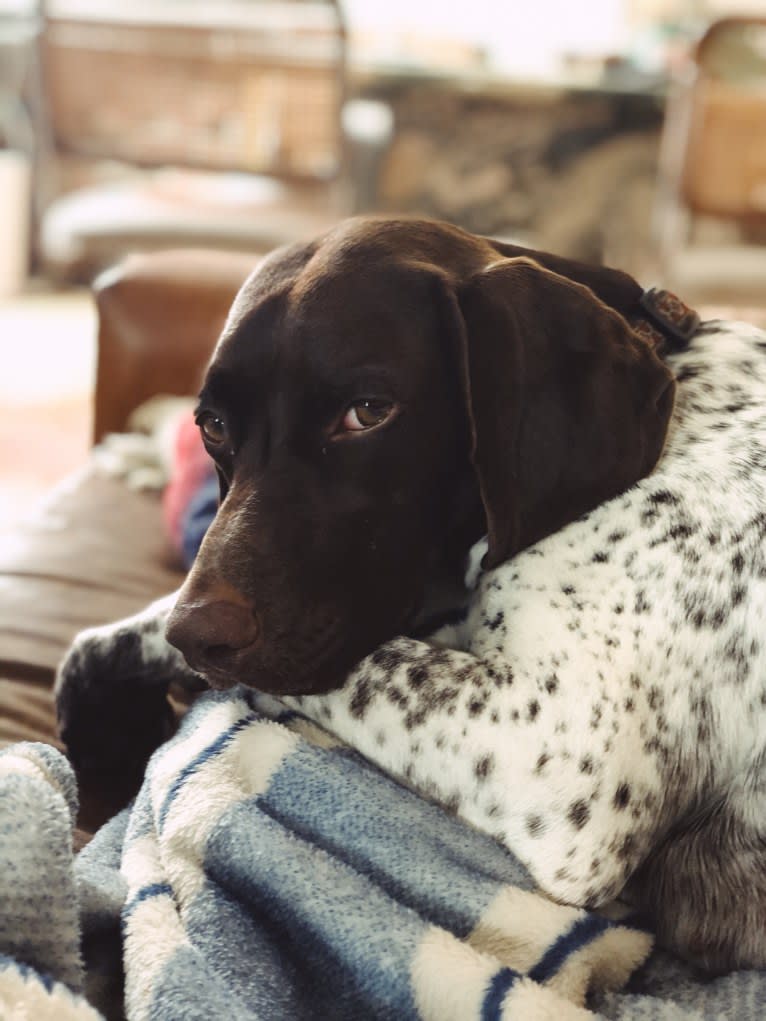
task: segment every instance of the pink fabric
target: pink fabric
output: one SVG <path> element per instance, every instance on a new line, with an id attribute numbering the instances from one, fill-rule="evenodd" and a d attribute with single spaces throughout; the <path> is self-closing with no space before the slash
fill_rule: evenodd
<path id="1" fill-rule="evenodd" d="M 163 513 L 166 530 L 174 549 L 180 553 L 183 545 L 183 536 L 186 514 L 192 500 L 214 471 L 211 460 L 204 447 L 198 429 L 191 414 L 182 416 L 178 423 L 174 446 L 173 459 L 169 482 L 163 494 Z"/>

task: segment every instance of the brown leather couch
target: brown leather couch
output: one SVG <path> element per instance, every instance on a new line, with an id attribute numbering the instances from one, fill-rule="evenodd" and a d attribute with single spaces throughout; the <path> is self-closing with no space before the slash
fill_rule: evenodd
<path id="1" fill-rule="evenodd" d="M 177 587 L 181 574 L 169 551 L 162 528 L 160 502 L 156 496 L 131 491 L 119 480 L 106 478 L 88 466 L 56 489 L 33 519 L 0 534 L 0 745 L 24 739 L 57 743 L 52 697 L 54 671 L 73 636 L 81 629 L 129 615 L 154 598 Z M 188 395 L 196 392 L 204 367 L 236 291 L 255 263 L 257 258 L 215 251 L 185 251 L 136 256 L 101 276 L 94 289 L 99 325 L 93 437 L 96 443 L 108 432 L 123 431 L 130 412 L 149 397 L 160 393 Z M 130 796 L 130 778 L 112 775 L 81 778 L 81 827 L 89 832 Z"/>

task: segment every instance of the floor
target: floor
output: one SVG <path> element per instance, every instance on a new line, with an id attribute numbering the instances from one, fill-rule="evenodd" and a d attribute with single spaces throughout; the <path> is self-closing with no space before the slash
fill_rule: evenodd
<path id="1" fill-rule="evenodd" d="M 95 362 L 95 314 L 88 290 L 49 292 L 31 285 L 21 297 L 0 299 L 0 435 L 0 528 L 28 514 L 49 488 L 84 462 L 90 443 L 90 411 Z"/>

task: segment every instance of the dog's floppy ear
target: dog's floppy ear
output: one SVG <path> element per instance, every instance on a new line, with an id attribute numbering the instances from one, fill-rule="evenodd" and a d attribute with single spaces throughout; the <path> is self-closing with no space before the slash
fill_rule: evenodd
<path id="1" fill-rule="evenodd" d="M 674 397 L 674 377 L 649 344 L 634 333 L 624 318 L 594 295 L 589 288 L 553 272 L 524 257 L 501 259 L 450 291 L 451 317 L 466 399 L 474 465 L 487 518 L 489 548 L 484 565 L 490 568 L 630 486 L 653 468 L 662 450 Z"/>

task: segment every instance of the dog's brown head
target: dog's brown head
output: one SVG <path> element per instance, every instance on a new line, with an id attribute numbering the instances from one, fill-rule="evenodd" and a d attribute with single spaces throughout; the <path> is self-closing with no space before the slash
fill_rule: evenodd
<path id="1" fill-rule="evenodd" d="M 662 449 L 675 391 L 671 374 L 649 345 L 632 332 L 624 317 L 637 314 L 641 288 L 629 276 L 478 238 L 450 226 L 425 221 L 354 219 L 315 242 L 274 252 L 247 281 L 234 303 L 201 392 L 197 421 L 221 479 L 222 503 L 169 621 L 168 638 L 216 686 L 241 681 L 274 693 L 318 693 L 339 685 L 355 662 L 391 636 L 412 630 L 435 582 L 460 575 L 469 545 L 487 531 L 490 567 L 619 492 L 651 470 Z"/>

